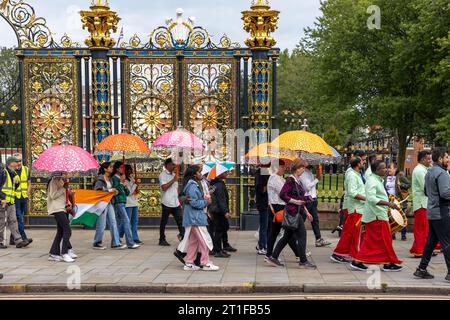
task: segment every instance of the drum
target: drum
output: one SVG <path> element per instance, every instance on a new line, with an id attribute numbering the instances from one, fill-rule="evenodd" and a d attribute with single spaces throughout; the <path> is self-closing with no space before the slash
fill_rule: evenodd
<path id="1" fill-rule="evenodd" d="M 401 231 L 402 229 L 406 227 L 408 222 L 407 218 L 405 214 L 401 208 L 401 204 L 395 196 L 390 196 L 388 201 L 396 203 L 399 208 L 400 206 L 400 210 L 397 210 L 389 208 L 388 211 L 389 221 L 391 229 L 391 233 L 394 234 Z"/>

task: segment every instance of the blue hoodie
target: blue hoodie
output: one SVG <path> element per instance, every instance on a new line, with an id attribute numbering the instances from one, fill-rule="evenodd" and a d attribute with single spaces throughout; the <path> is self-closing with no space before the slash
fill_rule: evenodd
<path id="1" fill-rule="evenodd" d="M 183 227 L 196 226 L 208 226 L 207 216 L 204 210 L 207 206 L 207 202 L 204 198 L 203 192 L 197 182 L 190 180 L 187 184 L 184 189 L 184 194 L 190 198 L 190 202 L 184 205 L 183 214 Z"/>

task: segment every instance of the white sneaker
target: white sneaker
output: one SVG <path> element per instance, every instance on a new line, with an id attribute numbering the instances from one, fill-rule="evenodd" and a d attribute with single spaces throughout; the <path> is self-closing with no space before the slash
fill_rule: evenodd
<path id="1" fill-rule="evenodd" d="M 119 246 L 111 247 L 111 249 L 116 250 L 123 250 L 127 248 L 127 246 L 125 245 L 117 245 Z"/>
<path id="2" fill-rule="evenodd" d="M 54 255 L 50 254 L 48 260 L 50 261 L 54 261 L 58 262 L 62 261 L 62 257 L 59 255 Z"/>
<path id="3" fill-rule="evenodd" d="M 184 271 L 197 271 L 201 269 L 200 267 L 193 264 L 185 264 L 185 266 L 183 268 Z"/>
<path id="4" fill-rule="evenodd" d="M 266 255 L 267 253 L 266 249 L 259 249 L 257 252 L 258 255 Z"/>
<path id="5" fill-rule="evenodd" d="M 75 253 L 73 249 L 69 249 L 68 253 L 71 258 L 74 259 L 78 258 L 78 257 Z"/>
<path id="6" fill-rule="evenodd" d="M 203 266 L 202 270 L 205 271 L 218 271 L 220 267 L 216 266 L 210 262 L 210 263 L 207 264 Z"/>
<path id="7" fill-rule="evenodd" d="M 62 256 L 62 260 L 65 262 L 69 263 L 73 263 L 75 260 L 71 258 L 69 254 L 65 254 Z"/>
<path id="8" fill-rule="evenodd" d="M 311 257 L 312 256 L 311 251 L 307 251 L 309 252 L 306 252 L 306 256 L 309 257 Z"/>
<path id="9" fill-rule="evenodd" d="M 135 245 L 128 247 L 128 249 L 136 249 L 140 247 L 141 246 L 137 244 L 133 244 Z"/>

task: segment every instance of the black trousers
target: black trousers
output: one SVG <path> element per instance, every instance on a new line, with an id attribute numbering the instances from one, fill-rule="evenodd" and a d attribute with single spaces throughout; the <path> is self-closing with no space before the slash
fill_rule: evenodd
<path id="1" fill-rule="evenodd" d="M 296 241 L 297 247 L 297 251 L 299 254 L 300 262 L 303 263 L 307 261 L 306 252 L 306 244 L 307 240 L 306 238 L 307 234 L 304 222 L 305 216 L 304 218 L 302 214 L 302 219 L 300 219 L 298 228 L 294 230 L 287 229 L 283 228 L 284 229 L 284 233 L 282 237 L 277 244 L 272 254 L 272 257 L 278 259 L 281 252 L 289 242 L 293 239 Z"/>
<path id="2" fill-rule="evenodd" d="M 184 229 L 182 225 L 182 213 L 181 206 L 176 207 L 174 208 L 168 207 L 162 204 L 162 213 L 160 225 L 160 236 L 159 241 L 162 241 L 166 240 L 165 233 L 165 229 L 168 222 L 169 216 L 171 213 L 174 218 L 178 228 L 179 232 L 179 233 L 183 238 L 184 234 Z"/>
<path id="3" fill-rule="evenodd" d="M 213 242 L 214 247 L 213 251 L 216 252 L 220 252 L 224 249 L 222 243 L 225 242 L 224 237 L 224 236 L 227 232 L 227 225 L 229 229 L 229 225 L 228 222 L 224 214 L 220 213 L 212 213 L 212 218 L 211 235 Z"/>
<path id="4" fill-rule="evenodd" d="M 318 208 L 318 202 L 316 198 L 314 201 L 310 202 L 307 203 L 306 206 L 313 218 L 313 221 L 311 221 L 312 228 L 316 239 L 317 240 L 321 239 L 321 234 L 319 220 L 317 206 Z"/>
<path id="5" fill-rule="evenodd" d="M 68 253 L 68 250 L 72 248 L 70 241 L 71 233 L 71 229 L 67 212 L 59 212 L 52 215 L 56 218 L 55 219 L 57 224 L 57 232 L 50 250 L 50 254 L 55 255 L 63 255 Z M 61 240 L 62 242 L 62 250 L 61 247 Z"/>
<path id="6" fill-rule="evenodd" d="M 228 219 L 225 219 L 225 230 L 222 237 L 222 241 L 223 247 L 231 246 L 230 245 L 228 239 L 228 232 L 230 228 L 229 221 Z"/>
<path id="7" fill-rule="evenodd" d="M 281 230 L 281 223 L 273 222 L 274 216 L 269 207 L 269 226 L 268 233 L 267 254 L 265 254 L 269 257 L 272 255 L 274 246 L 277 238 Z M 297 246 L 296 242 L 294 238 L 291 238 L 288 243 L 290 247 L 294 253 L 297 258 L 299 255 L 297 250 Z M 275 212 L 277 212 L 284 209 L 284 205 L 272 204 L 272 208 L 273 207 Z"/>
<path id="8" fill-rule="evenodd" d="M 423 252 L 421 261 L 419 267 L 420 269 L 425 270 L 428 266 L 432 256 L 432 254 L 438 242 L 441 242 L 443 252 L 446 264 L 448 270 L 448 274 L 450 274 L 450 217 L 439 220 L 429 220 L 429 229 L 427 241 Z"/>

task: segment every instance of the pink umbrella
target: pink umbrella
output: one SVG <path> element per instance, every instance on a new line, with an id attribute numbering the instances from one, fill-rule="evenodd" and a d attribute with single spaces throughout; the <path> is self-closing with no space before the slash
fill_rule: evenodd
<path id="1" fill-rule="evenodd" d="M 161 150 L 165 150 L 176 151 L 177 157 L 177 164 L 178 162 L 179 152 L 187 152 L 200 151 L 204 149 L 204 147 L 201 140 L 192 133 L 182 127 L 180 122 L 177 130 L 164 133 L 156 139 L 152 145 L 152 149 Z M 179 169 L 178 164 L 176 168 L 178 175 Z"/>
<path id="2" fill-rule="evenodd" d="M 202 141 L 198 138 L 192 133 L 179 126 L 177 130 L 164 133 L 156 139 L 152 145 L 152 148 L 161 149 L 177 149 L 181 151 L 188 151 L 203 150 L 203 146 Z"/>
<path id="3" fill-rule="evenodd" d="M 80 172 L 85 172 L 99 168 L 99 164 L 96 160 L 90 153 L 79 147 L 67 144 L 63 142 L 61 145 L 52 146 L 52 147 L 44 151 L 33 164 L 33 168 L 34 168 L 40 171 L 55 172 L 65 172 L 69 173 Z"/>
<path id="4" fill-rule="evenodd" d="M 79 147 L 70 145 L 65 141 L 60 145 L 53 146 L 43 152 L 33 164 L 33 168 L 34 168 L 40 171 L 73 173 L 78 172 L 85 172 L 100 168 L 94 157 L 90 153 Z M 72 205 L 74 203 L 74 199 L 69 199 L 69 193 L 67 188 L 66 191 L 66 205 L 71 200 Z"/>

